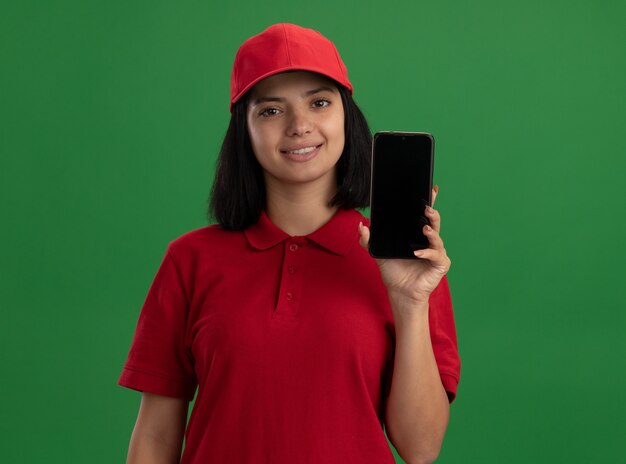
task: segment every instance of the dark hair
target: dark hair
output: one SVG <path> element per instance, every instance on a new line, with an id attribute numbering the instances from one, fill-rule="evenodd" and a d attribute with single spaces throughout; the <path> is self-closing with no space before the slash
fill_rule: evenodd
<path id="1" fill-rule="evenodd" d="M 218 157 L 214 181 L 209 201 L 208 216 L 210 221 L 214 219 L 226 230 L 242 230 L 257 222 L 266 204 L 266 188 L 262 169 L 254 154 L 249 137 L 246 117 L 248 93 L 233 105 L 230 122 Z M 343 152 L 336 165 L 338 190 L 328 204 L 344 209 L 363 208 L 369 205 L 370 183 L 371 147 L 372 136 L 366 119 L 349 92 L 344 86 L 337 84 L 343 104 L 345 121 L 345 144 Z"/>

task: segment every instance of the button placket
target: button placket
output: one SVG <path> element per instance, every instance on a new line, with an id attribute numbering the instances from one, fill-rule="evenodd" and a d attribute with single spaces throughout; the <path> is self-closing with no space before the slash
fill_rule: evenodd
<path id="1" fill-rule="evenodd" d="M 285 244 L 280 286 L 278 294 L 278 300 L 274 316 L 292 318 L 296 317 L 300 303 L 300 299 L 302 286 L 302 274 L 301 270 L 305 252 L 304 248 L 305 242 L 300 238 L 288 240 Z"/>

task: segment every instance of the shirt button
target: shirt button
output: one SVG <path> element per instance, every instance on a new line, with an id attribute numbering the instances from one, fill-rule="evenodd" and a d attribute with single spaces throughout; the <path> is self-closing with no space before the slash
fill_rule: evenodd
<path id="1" fill-rule="evenodd" d="M 295 269 L 293 265 L 292 267 L 291 264 L 288 268 L 288 272 L 289 274 L 293 274 L 295 273 Z"/>
<path id="2" fill-rule="evenodd" d="M 298 249 L 298 245 L 296 244 L 292 244 L 289 246 L 289 250 L 293 252 L 297 251 Z"/>
<path id="3" fill-rule="evenodd" d="M 293 294 L 291 292 L 287 292 L 286 294 L 286 298 L 289 302 L 290 301 L 293 299 Z"/>

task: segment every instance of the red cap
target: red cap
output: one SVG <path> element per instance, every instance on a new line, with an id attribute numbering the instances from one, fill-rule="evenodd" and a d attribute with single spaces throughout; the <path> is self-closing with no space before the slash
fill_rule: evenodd
<path id="1" fill-rule="evenodd" d="M 231 78 L 231 101 L 230 106 L 231 112 L 234 103 L 240 99 L 249 89 L 262 79 L 278 73 L 293 70 L 312 71 L 326 76 L 346 87 L 352 94 L 353 88 L 348 79 L 347 70 L 334 44 L 320 33 L 314 30 L 301 27 L 293 24 L 282 23 L 270 26 L 263 32 L 246 40 L 239 49 L 236 55 Z"/>

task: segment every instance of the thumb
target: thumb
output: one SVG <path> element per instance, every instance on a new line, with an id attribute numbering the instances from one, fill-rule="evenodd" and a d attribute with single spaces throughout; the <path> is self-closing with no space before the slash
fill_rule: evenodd
<path id="1" fill-rule="evenodd" d="M 362 222 L 359 222 L 358 230 L 359 232 L 359 240 L 360 244 L 363 248 L 367 250 L 368 248 L 369 239 L 370 235 L 370 232 L 368 227 L 362 224 Z"/>

